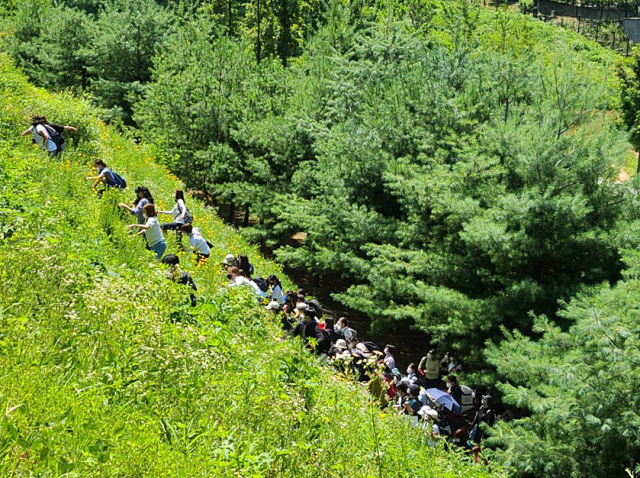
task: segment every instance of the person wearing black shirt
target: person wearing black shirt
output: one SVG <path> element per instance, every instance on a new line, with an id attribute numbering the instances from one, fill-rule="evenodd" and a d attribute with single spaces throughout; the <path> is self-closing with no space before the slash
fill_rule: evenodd
<path id="1" fill-rule="evenodd" d="M 303 340 L 308 348 L 318 354 L 325 353 L 328 351 L 330 345 L 329 341 L 325 339 L 324 333 L 315 319 L 309 314 L 307 309 L 298 306 L 298 310 L 303 314 L 303 318 L 296 326 L 293 330 L 293 337 L 300 336 Z M 316 343 L 313 347 L 308 339 L 315 339 Z"/>
<path id="2" fill-rule="evenodd" d="M 168 254 L 163 258 L 161 262 L 171 266 L 171 269 L 168 276 L 170 280 L 176 283 L 188 286 L 195 292 L 197 288 L 193 279 L 189 273 L 179 270 L 179 258 L 174 254 Z M 194 293 L 190 291 L 190 299 L 192 307 L 196 305 L 196 297 Z"/>

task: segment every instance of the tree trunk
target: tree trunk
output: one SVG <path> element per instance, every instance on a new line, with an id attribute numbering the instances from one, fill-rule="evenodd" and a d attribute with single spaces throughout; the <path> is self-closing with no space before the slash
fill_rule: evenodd
<path id="1" fill-rule="evenodd" d="M 227 219 L 229 223 L 234 224 L 235 206 L 233 202 L 231 202 L 229 208 L 228 217 Z"/>
<path id="2" fill-rule="evenodd" d="M 245 212 L 243 223 L 243 227 L 247 227 L 249 223 L 250 209 L 247 205 Z"/>
<path id="3" fill-rule="evenodd" d="M 257 33 L 256 44 L 256 60 L 259 65 L 261 58 L 261 36 L 260 32 L 261 20 L 260 0 L 257 0 L 257 22 L 256 29 Z"/>

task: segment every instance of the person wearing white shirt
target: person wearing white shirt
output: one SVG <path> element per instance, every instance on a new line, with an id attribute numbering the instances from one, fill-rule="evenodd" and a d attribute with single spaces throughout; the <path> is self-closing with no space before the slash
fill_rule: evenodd
<path id="1" fill-rule="evenodd" d="M 191 248 L 198 258 L 198 262 L 201 262 L 209 258 L 210 253 L 210 248 L 206 240 L 200 233 L 199 228 L 193 228 L 192 224 L 183 224 L 180 229 L 189 236 L 189 244 Z"/>
<path id="2" fill-rule="evenodd" d="M 242 275 L 239 269 L 235 266 L 228 269 L 228 276 L 231 282 L 230 282 L 229 286 L 233 287 L 236 286 L 243 286 L 250 287 L 256 295 L 260 301 L 267 297 L 266 293 L 260 289 L 260 287 L 253 281 Z"/>
<path id="3" fill-rule="evenodd" d="M 281 282 L 275 275 L 271 274 L 268 278 L 269 287 L 271 291 L 271 299 L 277 302 L 282 306 L 285 302 L 286 298 L 282 288 Z"/>
<path id="4" fill-rule="evenodd" d="M 146 204 L 143 209 L 143 213 L 146 220 L 146 224 L 133 224 L 126 227 L 130 229 L 139 227 L 140 231 L 137 235 L 145 235 L 149 249 L 156 253 L 157 259 L 161 259 L 167 248 L 167 245 L 161 230 L 156 214 L 155 206 L 152 204 Z"/>
<path id="5" fill-rule="evenodd" d="M 192 218 L 184 200 L 184 192 L 181 190 L 176 190 L 173 196 L 175 203 L 174 208 L 169 211 L 158 211 L 158 214 L 173 215 L 173 223 L 165 223 L 161 225 L 162 230 L 180 230 L 182 225 L 192 222 Z"/>
<path id="6" fill-rule="evenodd" d="M 79 131 L 75 127 L 66 125 L 62 126 L 50 124 L 44 116 L 38 116 L 33 116 L 31 120 L 31 126 L 20 134 L 24 136 L 30 133 L 32 134 L 33 141 L 41 148 L 49 152 L 50 156 L 56 156 L 60 154 L 64 146 L 64 140 L 61 135 L 62 132 L 69 130 L 77 133 Z M 58 146 L 52 138 L 52 134 L 57 136 L 61 144 Z"/>

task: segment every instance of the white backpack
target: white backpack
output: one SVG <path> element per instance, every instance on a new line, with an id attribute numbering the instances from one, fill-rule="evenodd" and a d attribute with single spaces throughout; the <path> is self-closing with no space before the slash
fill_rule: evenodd
<path id="1" fill-rule="evenodd" d="M 461 390 L 462 392 L 461 403 L 460 403 L 463 413 L 474 408 L 475 394 L 474 390 L 469 387 L 464 385 L 460 385 Z"/>

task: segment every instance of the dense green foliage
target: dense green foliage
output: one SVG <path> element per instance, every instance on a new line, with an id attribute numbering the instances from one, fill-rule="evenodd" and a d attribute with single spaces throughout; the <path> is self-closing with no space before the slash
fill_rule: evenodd
<path id="1" fill-rule="evenodd" d="M 64 96 L 48 97 L 4 67 L 0 173 L 2 177 L 0 281 L 8 292 L 1 299 L 0 359 L 5 375 L 0 393 L 8 411 L 0 427 L 0 448 L 4 469 L 84 472 L 97 465 L 99 474 L 137 475 L 152 456 L 160 456 L 149 474 L 205 472 L 243 476 L 309 476 L 357 473 L 363 476 L 477 476 L 450 456 L 434 455 L 400 436 L 410 431 L 349 401 L 364 405 L 360 392 L 329 377 L 293 345 L 264 338 L 265 316 L 245 298 L 221 289 L 223 276 L 212 264 L 195 272 L 205 304 L 189 311 L 183 293 L 167 285 L 162 272 L 124 232 L 110 196 L 98 201 L 74 178 L 85 174 L 87 157 L 98 154 L 168 198 L 177 181 L 151 162 L 150 152 L 183 181 L 218 203 L 231 203 L 261 220 L 244 235 L 274 249 L 278 259 L 318 274 L 339 274 L 353 286 L 335 297 L 370 316 L 375 328 L 418 328 L 443 350 L 453 348 L 469 369 L 482 369 L 485 374 L 465 378 L 498 385 L 504 401 L 527 411 L 530 416 L 498 427 L 489 440 L 514 477 L 617 477 L 634 468 L 640 445 L 636 395 L 637 331 L 638 207 L 635 190 L 614 182 L 630 145 L 619 125 L 618 106 L 638 148 L 639 52 L 613 74 L 617 56 L 573 34 L 503 10 L 483 10 L 466 1 L 425 0 L 370 2 L 271 0 L 200 2 L 93 0 L 3 2 L 3 45 L 38 85 L 84 92 L 107 110 L 102 117 L 139 126 L 134 135 L 154 145 L 136 147 L 93 121 L 93 110 Z M 33 101 L 44 102 L 47 115 L 82 127 L 76 150 L 62 166 L 42 161 L 9 138 L 34 110 Z M 207 219 L 207 234 L 216 240 L 215 258 L 249 247 L 200 207 L 196 216 Z M 258 261 L 260 272 L 277 270 L 273 264 Z M 33 289 L 34 276 L 51 287 Z M 124 459 L 132 449 L 140 461 Z"/>
<path id="2" fill-rule="evenodd" d="M 640 48 L 634 47 L 631 57 L 620 61 L 616 71 L 621 83 L 621 110 L 623 115 L 623 119 L 630 132 L 630 140 L 635 150 L 640 152 Z"/>
<path id="3" fill-rule="evenodd" d="M 535 318 L 535 331 L 543 335 L 540 340 L 534 341 L 520 333 L 509 334 L 509 340 L 499 348 L 491 347 L 489 359 L 509 381 L 500 386 L 505 401 L 533 411 L 532 417 L 516 421 L 513 427 L 500 424 L 491 441 L 503 447 L 501 458 L 516 469 L 516 476 L 527 477 L 551 476 L 561 478 L 626 476 L 625 469 L 634 470 L 629 476 L 636 476 L 640 471 L 637 460 L 640 450 L 640 399 L 636 390 L 639 378 L 640 338 L 638 324 L 640 297 L 639 258 L 637 251 L 633 251 L 625 258 L 629 266 L 623 281 L 614 286 L 604 285 L 592 293 L 575 299 L 561 312 L 561 316 L 573 324 L 567 332 L 563 331 L 543 316 Z"/>
<path id="4" fill-rule="evenodd" d="M 302 231 L 306 238 L 300 247 L 282 246 L 275 251 L 279 259 L 317 273 L 338 272 L 355 284 L 338 298 L 349 306 L 367 313 L 378 327 L 399 325 L 419 328 L 443 346 L 458 348 L 469 363 L 479 363 L 484 340 L 499 335 L 499 326 L 531 332 L 530 310 L 554 317 L 558 302 L 574 296 L 583 286 L 620 278 L 619 247 L 635 244 L 635 237 L 616 234 L 618 222 L 628 216 L 628 200 L 612 184 L 628 145 L 625 134 L 617 129 L 615 116 L 607 113 L 616 89 L 611 74 L 614 56 L 576 36 L 555 30 L 523 16 L 476 9 L 465 2 L 428 2 L 373 12 L 333 3 L 325 22 L 295 65 L 285 69 L 277 62 L 254 63 L 245 46 L 219 32 L 209 18 L 199 18 L 175 38 L 175 44 L 156 60 L 156 71 L 145 98 L 135 108 L 141 129 L 175 160 L 172 167 L 187 182 L 217 198 L 249 209 L 263 221 L 246 234 L 273 247 L 287 244 L 293 235 Z M 409 16 L 416 22 L 397 22 L 393 17 Z"/>
<path id="5" fill-rule="evenodd" d="M 190 187 L 202 191 L 215 201 L 231 203 L 258 216 L 261 225 L 246 231 L 248 237 L 276 249 L 278 259 L 318 274 L 338 273 L 354 285 L 337 298 L 372 317 L 374 327 L 416 327 L 444 347 L 456 347 L 469 363 L 480 364 L 484 340 L 499 335 L 500 326 L 531 331 L 530 310 L 554 318 L 558 301 L 571 298 L 584 286 L 620 278 L 619 248 L 636 244 L 632 236 L 616 234 L 618 222 L 628 216 L 628 201 L 612 184 L 628 145 L 609 110 L 617 87 L 611 73 L 615 56 L 569 32 L 560 31 L 519 14 L 478 9 L 465 1 L 349 4 L 334 0 L 324 7 L 296 2 L 236 4 L 158 4 L 150 0 L 48 4 L 47 0 L 28 0 L 5 22 L 13 28 L 5 42 L 30 75 L 46 86 L 86 86 L 109 111 L 130 122 L 132 109 L 142 137 L 155 143 L 166 164 Z M 268 19 L 257 33 L 257 13 Z M 302 244 L 290 245 L 294 234 L 305 238 Z M 63 32 L 78 29 L 79 42 Z"/>
<path id="6" fill-rule="evenodd" d="M 385 476 L 488 477 L 488 471 L 444 450 L 427 447 L 422 432 L 410 429 L 396 417 L 381 415 L 361 388 L 334 376 L 295 341 L 279 340 L 280 332 L 249 292 L 224 287 L 226 279 L 218 264 L 227 252 L 248 252 L 260 274 L 281 273 L 279 266 L 261 259 L 254 249 L 194 200 L 187 201 L 198 223 L 214 243 L 210 263 L 196 268 L 187 253 L 181 253 L 183 265 L 196 277 L 200 306 L 190 308 L 182 286 L 174 286 L 150 253 L 123 227 L 131 218 L 120 216 L 115 205 L 118 200 L 128 200 L 133 188 L 97 197 L 83 177 L 89 172 L 90 158 L 100 155 L 132 185 L 146 184 L 164 209 L 179 181 L 154 162 L 149 150 L 99 123 L 89 105 L 65 95 L 51 96 L 33 87 L 4 58 L 0 59 L 0 207 L 0 403 L 0 476 L 123 476 L 326 477 L 356 473 L 363 477 Z M 61 161 L 53 161 L 17 134 L 35 110 L 82 131 Z"/>

